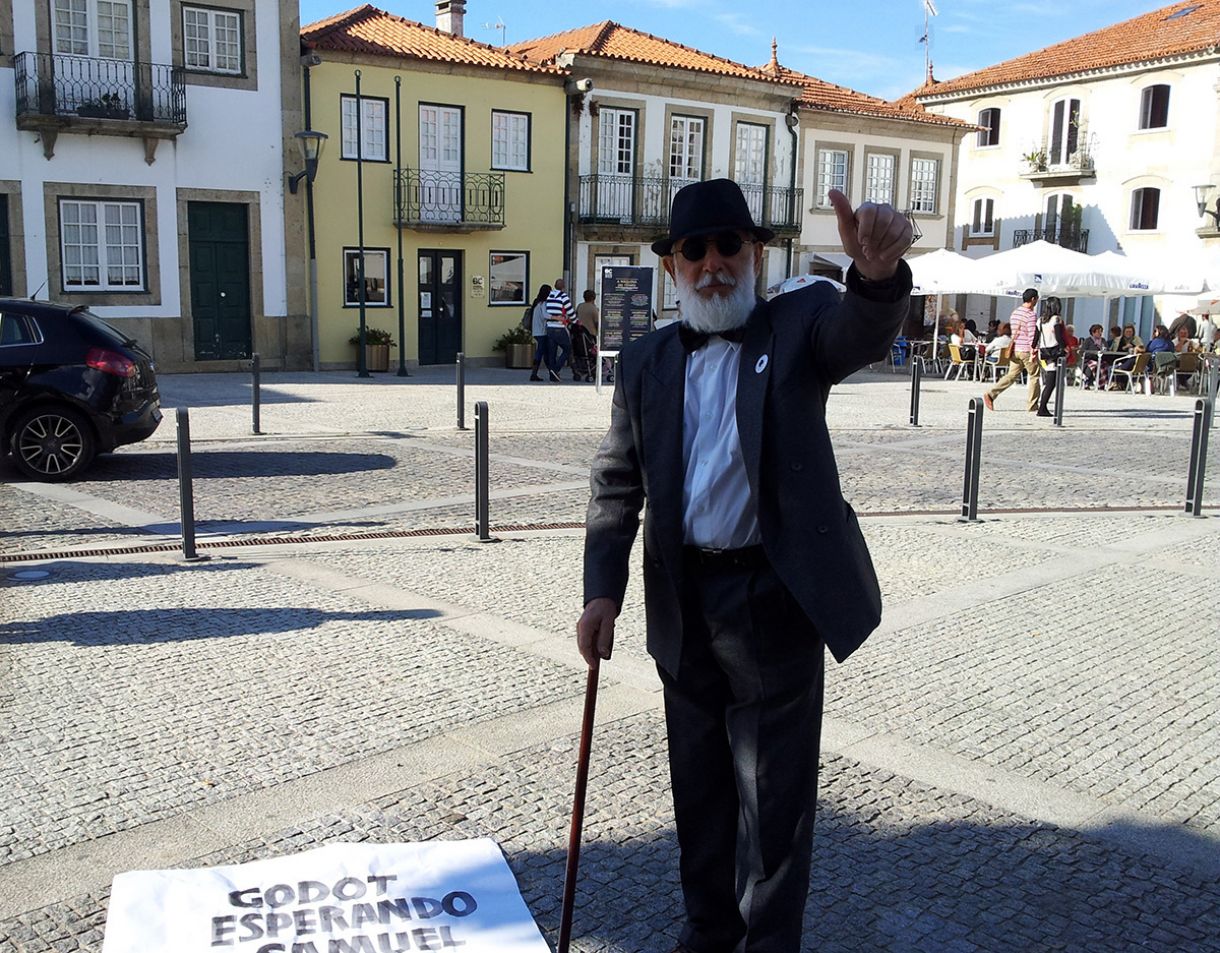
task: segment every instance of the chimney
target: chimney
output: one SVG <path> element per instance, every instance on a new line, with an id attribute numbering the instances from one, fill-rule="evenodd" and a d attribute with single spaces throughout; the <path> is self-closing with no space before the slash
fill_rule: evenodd
<path id="1" fill-rule="evenodd" d="M 437 0 L 436 5 L 436 29 L 446 32 L 458 37 L 463 37 L 463 24 L 466 0 Z"/>

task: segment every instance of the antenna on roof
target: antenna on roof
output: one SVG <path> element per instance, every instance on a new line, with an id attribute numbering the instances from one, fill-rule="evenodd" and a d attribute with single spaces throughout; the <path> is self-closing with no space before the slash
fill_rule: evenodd
<path id="1" fill-rule="evenodd" d="M 501 35 L 500 38 L 500 46 L 506 46 L 506 26 L 501 17 L 497 16 L 497 20 L 495 24 L 489 23 L 484 23 L 482 28 L 487 29 L 499 30 Z"/>
<path id="2" fill-rule="evenodd" d="M 938 16 L 938 11 L 933 0 L 922 0 L 924 15 L 924 32 L 919 41 L 925 46 L 925 74 L 928 82 L 932 80 L 932 66 L 930 52 L 930 28 L 929 17 Z"/>

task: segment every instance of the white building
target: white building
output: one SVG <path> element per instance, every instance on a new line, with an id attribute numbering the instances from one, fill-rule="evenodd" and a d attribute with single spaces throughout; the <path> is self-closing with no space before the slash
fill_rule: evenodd
<path id="1" fill-rule="evenodd" d="M 798 235 L 800 199 L 795 163 L 797 158 L 794 101 L 802 94 L 799 84 L 608 21 L 509 47 L 535 62 L 556 64 L 570 70 L 569 206 L 573 211 L 571 250 L 566 257 L 575 299 L 585 288 L 597 289 L 596 277 L 604 265 L 644 265 L 655 269 L 654 306 L 659 317 L 675 314 L 675 290 L 648 245 L 667 231 L 672 194 L 689 182 L 724 177 L 734 179 L 742 188 L 757 224 L 771 228 L 778 236 L 767 249 L 760 283 L 763 288 L 791 274 L 790 243 Z M 593 88 L 582 92 L 577 83 L 590 79 Z"/>
<path id="2" fill-rule="evenodd" d="M 303 278 L 290 276 L 285 238 L 284 173 L 301 160 L 284 146 L 300 123 L 299 15 L 296 0 L 16 0 L 0 5 L 0 44 L 5 54 L 0 73 L 0 154 L 0 292 L 88 306 L 151 349 L 161 369 L 228 370 L 257 350 L 270 367 L 308 361 L 308 326 L 304 318 Z"/>
<path id="3" fill-rule="evenodd" d="M 953 233 L 957 147 L 962 138 L 975 130 L 972 123 L 933 113 L 908 100 L 893 103 L 781 67 L 773 44 L 772 59 L 764 71 L 799 83 L 802 89 L 798 105 L 801 162 L 800 185 L 804 198 L 796 266 L 797 273 L 818 273 L 840 277 L 851 262 L 842 251 L 837 221 L 827 196 L 831 188 L 842 191 L 856 207 L 863 202 L 887 203 L 909 214 L 919 235 L 909 255 L 950 247 Z"/>
<path id="4" fill-rule="evenodd" d="M 1198 261 L 1212 279 L 1220 275 L 1216 216 L 1204 222 L 1193 186 L 1207 184 L 1201 195 L 1214 210 L 1220 193 L 1220 142 L 1217 137 L 1217 97 L 1220 90 L 1220 3 L 1177 3 L 1142 16 L 949 81 L 924 85 L 914 97 L 929 110 L 983 127 L 963 140 L 959 151 L 954 247 L 976 258 L 1040 238 L 1091 254 L 1107 251 L 1148 254 L 1167 261 Z M 1146 339 L 1155 320 L 1170 323 L 1182 300 L 1132 297 L 1104 302 L 1098 299 L 1069 302 L 1067 315 L 1081 334 L 1094 321 L 1105 325 L 1134 323 Z M 980 321 L 1007 314 L 1014 302 L 970 295 L 958 304 L 960 314 Z"/>

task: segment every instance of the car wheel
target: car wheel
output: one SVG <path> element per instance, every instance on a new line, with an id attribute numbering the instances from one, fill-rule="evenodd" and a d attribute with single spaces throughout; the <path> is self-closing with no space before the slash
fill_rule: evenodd
<path id="1" fill-rule="evenodd" d="M 96 451 L 96 440 L 90 424 L 80 412 L 66 407 L 44 406 L 31 409 L 18 416 L 14 427 L 11 447 L 15 464 L 28 477 L 41 481 L 65 481 L 77 476 L 94 458 Z"/>

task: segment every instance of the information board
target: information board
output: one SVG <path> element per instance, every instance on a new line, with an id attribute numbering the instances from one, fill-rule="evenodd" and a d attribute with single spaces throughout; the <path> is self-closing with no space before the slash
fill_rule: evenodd
<path id="1" fill-rule="evenodd" d="M 652 330 L 654 270 L 650 267 L 636 266 L 605 266 L 601 273 L 601 313 L 599 349 L 603 352 L 616 353 L 633 340 Z"/>

